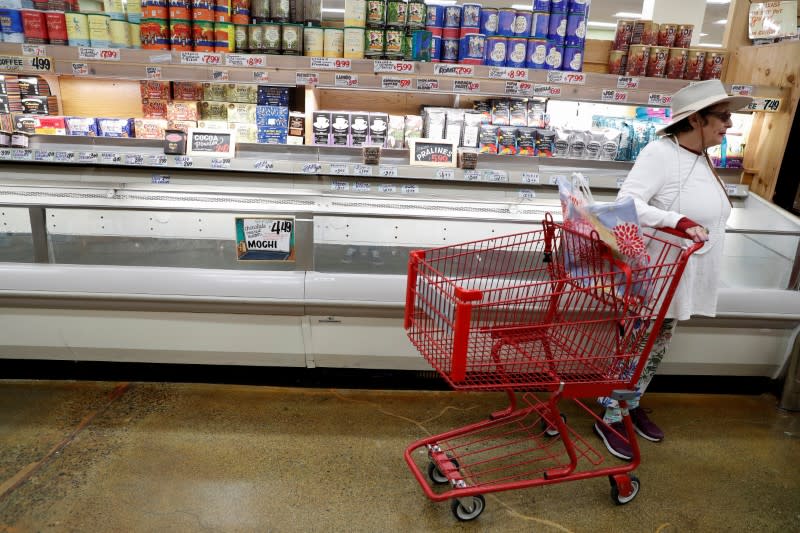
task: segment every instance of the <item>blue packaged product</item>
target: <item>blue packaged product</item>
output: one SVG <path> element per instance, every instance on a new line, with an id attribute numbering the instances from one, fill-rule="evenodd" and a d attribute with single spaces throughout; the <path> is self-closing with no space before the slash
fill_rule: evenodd
<path id="1" fill-rule="evenodd" d="M 479 28 L 481 19 L 481 4 L 463 4 L 461 14 L 461 27 L 466 28 Z"/>
<path id="2" fill-rule="evenodd" d="M 514 37 L 514 30 L 516 19 L 516 10 L 508 8 L 502 8 L 498 10 L 498 22 L 497 35 L 508 37 Z"/>
<path id="3" fill-rule="evenodd" d="M 459 38 L 442 38 L 441 44 L 440 61 L 453 62 L 458 61 L 459 56 L 460 42 Z"/>
<path id="4" fill-rule="evenodd" d="M 450 6 L 445 6 L 444 17 L 444 28 L 461 28 L 461 21 L 462 7 L 458 5 L 452 5 Z"/>
<path id="5" fill-rule="evenodd" d="M 539 39 L 546 39 L 549 31 L 550 13 L 548 12 L 535 12 L 532 14 L 531 27 L 531 37 Z"/>
<path id="6" fill-rule="evenodd" d="M 480 32 L 488 37 L 491 36 L 496 35 L 498 28 L 498 9 L 494 8 L 482 8 L 481 13 Z"/>
<path id="7" fill-rule="evenodd" d="M 582 71 L 584 51 L 583 47 L 568 46 L 564 47 L 562 70 L 579 72 Z"/>
<path id="8" fill-rule="evenodd" d="M 568 7 L 569 1 L 567 0 L 550 0 L 550 13 L 565 13 L 568 11 Z"/>
<path id="9" fill-rule="evenodd" d="M 550 18 L 547 38 L 563 45 L 566 37 L 567 15 L 566 13 L 551 13 Z"/>
<path id="10" fill-rule="evenodd" d="M 531 11 L 519 10 L 516 14 L 514 25 L 514 37 L 529 37 L 531 33 L 532 19 L 533 14 Z"/>
<path id="11" fill-rule="evenodd" d="M 21 13 L 19 10 L 11 9 L 0 9 L 0 28 L 3 34 L 14 33 L 24 33 L 24 29 L 22 21 Z"/>
<path id="12" fill-rule="evenodd" d="M 431 39 L 431 43 L 430 56 L 432 62 L 438 62 L 441 58 L 441 54 L 442 38 L 434 35 Z"/>
<path id="13" fill-rule="evenodd" d="M 546 62 L 548 70 L 560 70 L 562 65 L 563 57 L 563 46 L 556 42 L 549 40 L 547 42 L 547 55 Z"/>
<path id="14" fill-rule="evenodd" d="M 550 12 L 551 8 L 551 0 L 533 0 L 533 10 L 536 11 Z"/>
<path id="15" fill-rule="evenodd" d="M 256 125 L 260 128 L 288 128 L 289 108 L 285 106 L 261 105 L 256 105 Z"/>
<path id="16" fill-rule="evenodd" d="M 441 5 L 427 5 L 426 18 L 426 26 L 435 27 L 444 27 L 445 11 L 445 6 Z"/>
<path id="17" fill-rule="evenodd" d="M 491 66 L 505 66 L 508 38 L 503 36 L 493 36 L 487 38 L 485 47 L 486 53 L 484 61 L 485 64 Z"/>
<path id="18" fill-rule="evenodd" d="M 98 135 L 104 137 L 127 138 L 134 138 L 134 119 L 102 118 L 97 118 L 96 120 Z"/>
<path id="19" fill-rule="evenodd" d="M 576 13 L 587 14 L 588 8 L 589 0 L 569 0 L 568 5 L 568 13 Z"/>
<path id="20" fill-rule="evenodd" d="M 526 67 L 532 69 L 547 69 L 547 65 L 546 61 L 547 57 L 547 43 L 546 39 L 538 39 L 533 38 L 528 39 L 527 52 Z"/>
<path id="21" fill-rule="evenodd" d="M 583 46 L 586 34 L 586 14 L 578 13 L 572 13 L 568 15 L 566 30 L 565 41 L 565 46 Z"/>
<path id="22" fill-rule="evenodd" d="M 431 61 L 432 37 L 432 32 L 425 30 L 413 30 L 411 38 L 411 59 L 415 61 L 422 61 L 426 62 Z"/>
<path id="23" fill-rule="evenodd" d="M 468 34 L 461 38 L 460 43 L 459 60 L 470 59 L 483 60 L 485 53 L 486 36 L 482 34 Z"/>
<path id="24" fill-rule="evenodd" d="M 257 105 L 289 106 L 289 87 L 263 86 L 258 86 L 257 93 Z"/>
<path id="25" fill-rule="evenodd" d="M 527 48 L 527 38 L 515 38 L 508 38 L 506 62 L 505 66 L 516 68 L 525 68 L 526 64 Z"/>
<path id="26" fill-rule="evenodd" d="M 72 117 L 65 117 L 66 134 L 72 136 L 98 136 L 98 131 L 96 119 L 92 118 Z"/>

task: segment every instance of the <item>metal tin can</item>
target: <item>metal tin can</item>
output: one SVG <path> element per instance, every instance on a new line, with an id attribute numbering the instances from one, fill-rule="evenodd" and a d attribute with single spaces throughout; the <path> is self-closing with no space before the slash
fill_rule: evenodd
<path id="1" fill-rule="evenodd" d="M 674 46 L 678 26 L 674 24 L 659 24 L 659 30 L 657 36 L 657 47 L 665 47 L 669 48 Z"/>
<path id="2" fill-rule="evenodd" d="M 162 4 L 154 5 L 146 5 L 143 1 L 142 10 L 142 14 L 143 18 L 169 18 L 169 12 L 167 4 L 161 5 Z"/>
<path id="3" fill-rule="evenodd" d="M 583 47 L 569 46 L 565 46 L 563 59 L 562 70 L 569 71 L 578 72 L 582 71 L 584 54 L 584 50 Z"/>
<path id="4" fill-rule="evenodd" d="M 110 20 L 110 26 L 111 48 L 129 48 L 131 44 L 129 22 L 122 20 Z"/>
<path id="5" fill-rule="evenodd" d="M 283 26 L 278 23 L 268 23 L 262 25 L 262 36 L 263 44 L 262 49 L 270 53 L 275 54 L 280 52 L 282 44 L 282 40 Z"/>
<path id="6" fill-rule="evenodd" d="M 302 55 L 303 39 L 303 24 L 285 23 L 282 27 L 281 47 L 283 55 Z"/>
<path id="7" fill-rule="evenodd" d="M 21 17 L 26 43 L 41 44 L 48 44 L 48 34 L 45 14 L 43 11 L 31 10 L 21 10 Z M 106 19 L 109 16 L 105 15 Z"/>
<path id="8" fill-rule="evenodd" d="M 442 61 L 453 62 L 458 61 L 459 55 L 460 43 L 460 39 L 443 38 L 441 42 L 442 49 L 440 57 Z"/>
<path id="9" fill-rule="evenodd" d="M 126 7 L 126 16 L 128 21 L 132 23 L 140 23 L 142 18 L 142 9 L 141 0 L 128 0 Z M 71 8 L 72 10 L 77 9 L 76 4 L 73 4 Z"/>
<path id="10" fill-rule="evenodd" d="M 290 0 L 270 0 L 270 16 L 273 21 L 278 22 L 288 22 L 291 18 L 291 4 Z"/>
<path id="11" fill-rule="evenodd" d="M 404 46 L 403 46 L 405 37 L 403 29 L 393 28 L 387 28 L 385 31 L 384 52 L 387 57 L 395 57 L 404 55 Z"/>
<path id="12" fill-rule="evenodd" d="M 407 18 L 407 9 L 408 5 L 405 1 L 393 0 L 389 0 L 386 5 L 386 27 L 402 28 L 405 27 Z"/>
<path id="13" fill-rule="evenodd" d="M 308 56 L 322 57 L 324 53 L 324 31 L 322 28 L 309 27 L 304 28 L 303 43 L 303 55 Z"/>
<path id="14" fill-rule="evenodd" d="M 633 27 L 630 42 L 631 45 L 638 44 L 653 46 L 657 45 L 658 33 L 659 25 L 649 20 L 638 20 L 633 22 Z"/>
<path id="15" fill-rule="evenodd" d="M 170 46 L 171 50 L 180 51 L 193 51 L 193 37 L 192 22 L 189 20 L 178 20 L 176 19 L 169 22 L 170 32 Z"/>
<path id="16" fill-rule="evenodd" d="M 364 56 L 371 57 L 381 56 L 384 54 L 385 40 L 385 30 L 378 28 L 368 28 L 365 33 L 364 50 Z"/>
<path id="17" fill-rule="evenodd" d="M 538 39 L 546 39 L 549 31 L 550 13 L 548 12 L 535 12 L 532 14 L 531 29 L 531 37 Z"/>
<path id="18" fill-rule="evenodd" d="M 479 29 L 477 28 L 473 28 L 469 27 L 465 28 L 463 26 L 458 32 L 458 33 L 457 37 L 460 39 L 468 35 L 474 34 L 478 34 L 479 33 Z"/>
<path id="19" fill-rule="evenodd" d="M 427 11 L 424 2 L 411 0 L 408 4 L 407 11 L 407 28 L 418 29 L 424 28 L 426 24 Z"/>
<path id="20" fill-rule="evenodd" d="M 207 21 L 200 21 L 196 20 L 192 22 L 192 35 L 194 47 L 194 50 L 200 52 L 214 52 L 214 26 L 213 22 Z"/>
<path id="21" fill-rule="evenodd" d="M 682 24 L 677 26 L 675 39 L 674 46 L 676 48 L 689 48 L 691 44 L 693 33 L 694 26 L 690 24 Z"/>
<path id="22" fill-rule="evenodd" d="M 343 30 L 338 28 L 324 28 L 323 45 L 323 57 L 338 58 L 343 57 L 343 45 L 344 39 L 343 34 Z"/>
<path id="23" fill-rule="evenodd" d="M 702 76 L 702 80 L 719 79 L 721 78 L 722 72 L 727 55 L 727 52 L 708 50 L 706 54 Z"/>
<path id="24" fill-rule="evenodd" d="M 426 14 L 425 27 L 444 27 L 444 14 L 445 10 L 443 5 L 434 4 L 432 5 L 426 5 Z"/>
<path id="25" fill-rule="evenodd" d="M 213 22 L 214 17 L 213 4 L 213 0 L 191 0 L 192 21 L 200 21 Z"/>
<path id="26" fill-rule="evenodd" d="M 254 52 L 260 52 L 265 50 L 264 31 L 264 25 L 260 24 L 251 24 L 247 26 L 247 33 L 248 49 Z"/>
<path id="27" fill-rule="evenodd" d="M 609 53 L 609 57 L 608 64 L 609 74 L 616 75 L 624 75 L 627 61 L 628 55 L 625 51 L 615 50 L 611 50 Z"/>
<path id="28" fill-rule="evenodd" d="M 250 19 L 250 8 L 251 4 L 249 0 L 233 0 L 232 4 L 231 21 L 236 25 L 241 25 L 249 23 Z"/>
<path id="29" fill-rule="evenodd" d="M 461 27 L 476 28 L 480 28 L 481 16 L 481 4 L 468 3 L 467 4 L 463 4 L 461 14 Z"/>
<path id="30" fill-rule="evenodd" d="M 635 21 L 631 20 L 618 20 L 617 27 L 611 50 L 627 50 L 628 46 L 630 45 Z"/>
<path id="31" fill-rule="evenodd" d="M 90 46 L 88 21 L 88 17 L 86 14 L 78 13 L 65 13 L 66 25 L 69 46 Z"/>
<path id="32" fill-rule="evenodd" d="M 533 11 L 545 11 L 549 13 L 551 10 L 551 4 L 550 0 L 533 0 Z"/>
<path id="33" fill-rule="evenodd" d="M 568 5 L 568 10 L 567 8 L 568 13 L 577 13 L 586 14 L 589 2 L 589 0 L 569 0 Z"/>
<path id="34" fill-rule="evenodd" d="M 440 36 L 432 35 L 431 41 L 430 52 L 430 58 L 431 62 L 439 62 L 441 59 L 441 49 L 442 45 L 441 43 L 442 39 Z"/>
<path id="35" fill-rule="evenodd" d="M 103 14 L 92 13 L 88 15 L 89 29 L 89 35 L 92 47 L 109 47 L 111 42 L 110 33 L 110 16 Z"/>
<path id="36" fill-rule="evenodd" d="M 702 80 L 702 76 L 705 63 L 705 59 L 707 52 L 706 50 L 691 48 L 689 52 L 687 60 L 687 68 L 684 77 L 687 80 L 698 81 Z"/>
<path id="37" fill-rule="evenodd" d="M 190 7 L 184 6 L 175 6 L 171 5 L 168 9 L 168 14 L 170 19 L 191 20 L 192 15 Z"/>
<path id="38" fill-rule="evenodd" d="M 646 76 L 651 77 L 664 77 L 669 54 L 669 48 L 656 46 L 650 48 L 649 56 L 646 71 Z"/>
<path id="39" fill-rule="evenodd" d="M 237 24 L 234 28 L 234 36 L 235 50 L 240 52 L 244 52 L 249 49 L 248 30 L 248 25 Z"/>
<path id="40" fill-rule="evenodd" d="M 627 54 L 627 58 L 623 73 L 627 76 L 645 76 L 647 73 L 647 67 L 649 60 L 651 46 L 645 45 L 631 45 Z"/>
<path id="41" fill-rule="evenodd" d="M 351 59 L 360 59 L 364 57 L 365 53 L 365 29 L 361 27 L 345 27 L 343 31 L 343 57 Z"/>
<path id="42" fill-rule="evenodd" d="M 533 69 L 546 69 L 547 43 L 546 39 L 529 38 L 527 46 L 526 67 Z"/>
<path id="43" fill-rule="evenodd" d="M 505 66 L 516 68 L 525 68 L 527 53 L 527 38 L 515 37 L 513 38 L 509 38 L 507 42 L 507 53 Z"/>
<path id="44" fill-rule="evenodd" d="M 261 22 L 265 21 L 269 18 L 270 14 L 269 7 L 269 0 L 251 0 L 250 5 L 250 16 L 257 21 Z"/>
<path id="45" fill-rule="evenodd" d="M 366 5 L 366 25 L 369 27 L 381 27 L 385 24 L 386 18 L 386 4 L 385 0 L 367 0 Z"/>
<path id="46" fill-rule="evenodd" d="M 461 28 L 461 21 L 462 7 L 458 5 L 452 5 L 450 6 L 445 6 L 444 15 L 444 22 L 443 27 L 448 28 Z"/>
<path id="47" fill-rule="evenodd" d="M 214 22 L 214 46 L 215 52 L 233 52 L 235 49 L 235 32 L 233 23 L 229 22 Z"/>
<path id="48" fill-rule="evenodd" d="M 486 52 L 485 59 L 485 64 L 491 66 L 505 66 L 508 44 L 508 38 L 504 36 L 493 36 L 488 38 L 487 36 L 485 48 Z"/>
<path id="49" fill-rule="evenodd" d="M 669 79 L 683 79 L 686 69 L 688 61 L 689 50 L 685 48 L 670 48 L 669 52 L 667 64 L 665 71 L 665 77 Z"/>
<path id="50" fill-rule="evenodd" d="M 562 66 L 563 60 L 564 47 L 556 42 L 548 40 L 547 45 L 547 57 L 546 61 L 548 70 L 560 70 Z"/>
<path id="51" fill-rule="evenodd" d="M 453 39 L 457 39 L 461 37 L 460 30 L 459 28 L 443 28 L 440 35 L 444 38 Z"/>
<path id="52" fill-rule="evenodd" d="M 122 0 L 103 0 L 103 11 L 110 16 L 110 20 L 118 20 L 125 21 L 125 7 L 123 4 Z"/>
<path id="53" fill-rule="evenodd" d="M 550 9 L 551 13 L 566 13 L 568 10 L 568 0 L 550 0 Z"/>
<path id="54" fill-rule="evenodd" d="M 169 28 L 168 21 L 164 19 L 143 19 L 140 24 L 140 36 L 141 46 L 143 49 L 158 50 L 169 50 Z"/>
<path id="55" fill-rule="evenodd" d="M 348 0 L 345 2 L 344 23 L 344 27 L 354 27 L 363 28 L 366 23 L 366 0 Z"/>
<path id="56" fill-rule="evenodd" d="M 216 0 L 213 7 L 214 17 L 214 22 L 220 22 L 227 23 L 231 22 L 231 0 Z"/>
<path id="57" fill-rule="evenodd" d="M 498 9 L 498 22 L 497 35 L 508 37 L 513 37 L 516 18 L 516 10 L 509 8 Z"/>
<path id="58" fill-rule="evenodd" d="M 485 54 L 486 35 L 476 33 L 467 35 L 460 40 L 459 60 L 468 59 L 473 59 L 482 60 Z"/>
<path id="59" fill-rule="evenodd" d="M 429 26 L 425 26 L 425 30 L 431 32 L 433 36 L 443 37 L 443 33 L 444 29 L 440 27 Z"/>
<path id="60" fill-rule="evenodd" d="M 567 13 L 551 13 L 550 18 L 548 32 L 548 39 L 554 41 L 555 43 L 563 45 L 565 41 L 566 37 L 567 17 Z"/>
<path id="61" fill-rule="evenodd" d="M 129 21 L 129 25 L 131 48 L 137 49 L 141 48 L 140 31 L 140 23 L 130 22 Z"/>
<path id="62" fill-rule="evenodd" d="M 573 13 L 568 15 L 565 40 L 566 46 L 583 46 L 586 35 L 586 13 Z"/>
<path id="63" fill-rule="evenodd" d="M 532 27 L 532 19 L 533 13 L 530 11 L 522 10 L 518 10 L 516 14 L 514 25 L 514 35 L 517 37 L 523 37 L 527 38 L 530 36 Z"/>
<path id="64" fill-rule="evenodd" d="M 491 36 L 496 35 L 498 28 L 498 9 L 494 8 L 481 8 L 480 32 L 488 37 Z"/>
<path id="65" fill-rule="evenodd" d="M 49 11 L 45 13 L 47 30 L 50 44 L 57 45 L 68 45 L 68 39 L 65 14 L 66 13 L 58 11 Z"/>

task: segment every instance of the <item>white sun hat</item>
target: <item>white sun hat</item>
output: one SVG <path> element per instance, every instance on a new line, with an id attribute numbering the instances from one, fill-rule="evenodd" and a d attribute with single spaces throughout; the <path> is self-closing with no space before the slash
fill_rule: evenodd
<path id="1" fill-rule="evenodd" d="M 671 106 L 672 114 L 671 121 L 660 128 L 656 133 L 663 134 L 665 129 L 701 110 L 722 103 L 729 103 L 731 112 L 742 109 L 752 102 L 754 98 L 747 96 L 729 96 L 720 80 L 715 79 L 695 83 L 680 90 L 673 95 Z"/>

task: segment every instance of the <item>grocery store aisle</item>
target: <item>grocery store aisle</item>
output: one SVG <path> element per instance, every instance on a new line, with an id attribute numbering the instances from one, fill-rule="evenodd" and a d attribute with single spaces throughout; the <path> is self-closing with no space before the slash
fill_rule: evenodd
<path id="1" fill-rule="evenodd" d="M 55 531 L 263 531 L 286 532 L 337 531 L 502 531 L 573 532 L 800 531 L 800 415 L 778 411 L 774 396 L 649 394 L 646 403 L 668 434 L 662 444 L 642 443 L 643 463 L 637 472 L 642 484 L 640 495 L 627 506 L 614 506 L 605 477 L 486 496 L 486 511 L 473 523 L 459 524 L 446 504 L 428 502 L 402 459 L 405 446 L 419 438 L 476 421 L 505 404 L 503 394 L 438 392 L 312 389 L 221 385 L 40 381 L 0 381 L 0 532 Z M 570 420 L 581 431 L 590 423 Z"/>

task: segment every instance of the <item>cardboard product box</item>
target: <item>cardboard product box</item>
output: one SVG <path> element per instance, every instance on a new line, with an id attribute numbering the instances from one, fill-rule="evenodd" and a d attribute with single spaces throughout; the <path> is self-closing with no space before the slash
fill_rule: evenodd
<path id="1" fill-rule="evenodd" d="M 389 120 L 387 130 L 387 135 L 385 145 L 386 148 L 399 149 L 403 149 L 405 142 L 405 116 L 389 115 Z"/>
<path id="2" fill-rule="evenodd" d="M 528 101 L 525 99 L 511 99 L 509 102 L 509 122 L 511 126 L 528 126 Z"/>
<path id="3" fill-rule="evenodd" d="M 23 98 L 31 96 L 45 96 L 47 95 L 40 91 L 39 84 L 39 78 L 34 76 L 32 77 L 18 77 L 18 83 L 20 96 Z"/>
<path id="4" fill-rule="evenodd" d="M 180 102 L 171 102 L 166 105 L 166 116 L 167 120 L 178 121 L 197 121 L 199 118 L 198 103 L 193 101 L 184 101 Z"/>
<path id="5" fill-rule="evenodd" d="M 196 101 L 203 100 L 204 92 L 202 83 L 192 82 L 186 82 L 174 81 L 172 84 L 172 97 L 176 100 L 183 100 Z"/>
<path id="6" fill-rule="evenodd" d="M 256 125 L 251 123 L 229 123 L 227 128 L 236 132 L 237 143 L 256 143 L 258 138 L 258 129 Z"/>
<path id="7" fill-rule="evenodd" d="M 66 126 L 65 117 L 51 116 L 43 116 L 41 117 L 36 117 L 35 130 L 35 134 L 52 135 L 66 135 Z"/>
<path id="8" fill-rule="evenodd" d="M 66 117 L 65 120 L 66 134 L 73 136 L 98 136 L 99 134 L 97 127 L 96 118 Z"/>
<path id="9" fill-rule="evenodd" d="M 21 99 L 23 113 L 41 115 L 49 115 L 49 102 L 47 96 L 28 96 Z"/>
<path id="10" fill-rule="evenodd" d="M 481 113 L 475 112 L 466 112 L 464 115 L 464 124 L 461 143 L 463 147 L 478 148 L 480 139 L 480 128 L 482 124 L 483 117 Z"/>
<path id="11" fill-rule="evenodd" d="M 305 139 L 304 137 L 296 136 L 289 135 L 288 137 L 287 135 L 287 140 L 286 144 L 289 145 L 304 145 Z"/>
<path id="12" fill-rule="evenodd" d="M 237 84 L 231 83 L 226 86 L 226 100 L 233 103 L 254 104 L 258 104 L 258 87 L 251 84 Z"/>
<path id="13" fill-rule="evenodd" d="M 350 133 L 351 135 L 351 116 L 349 112 L 332 112 L 331 117 L 331 144 L 335 146 L 349 146 L 351 142 Z"/>
<path id="14" fill-rule="evenodd" d="M 9 101 L 9 96 L 5 94 L 0 94 L 0 113 L 7 114 L 11 112 L 10 110 Z"/>
<path id="15" fill-rule="evenodd" d="M 492 115 L 491 124 L 498 126 L 506 126 L 510 125 L 510 107 L 508 99 L 494 99 L 492 102 Z"/>
<path id="16" fill-rule="evenodd" d="M 198 127 L 198 121 L 182 120 L 168 120 L 168 129 L 181 131 L 185 133 L 188 133 L 189 128 L 194 128 Z"/>
<path id="17" fill-rule="evenodd" d="M 293 111 L 289 113 L 289 122 L 288 133 L 290 137 L 299 137 L 303 138 L 305 135 L 305 117 L 304 113 L 300 112 L 295 112 Z"/>
<path id="18" fill-rule="evenodd" d="M 105 137 L 130 138 L 134 137 L 135 132 L 134 127 L 134 119 L 101 118 L 97 118 L 97 123 L 99 136 Z"/>
<path id="19" fill-rule="evenodd" d="M 199 129 L 222 130 L 227 130 L 228 126 L 228 122 L 219 120 L 201 120 L 197 122 L 197 126 Z"/>
<path id="20" fill-rule="evenodd" d="M 14 126 L 13 130 L 25 133 L 33 134 L 35 133 L 36 117 L 31 115 L 21 114 L 13 114 Z"/>
<path id="21" fill-rule="evenodd" d="M 285 106 L 286 107 L 290 106 L 290 93 L 288 87 L 263 86 L 259 85 L 257 91 L 257 99 L 256 103 L 260 105 Z"/>
<path id="22" fill-rule="evenodd" d="M 423 120 L 421 116 L 415 115 L 406 115 L 405 118 L 404 134 L 405 140 L 405 147 L 409 147 L 409 140 L 423 137 L 422 136 L 423 128 Z"/>
<path id="23" fill-rule="evenodd" d="M 169 106 L 170 102 L 168 100 L 156 99 L 142 99 L 142 110 L 144 118 L 168 118 Z"/>
<path id="24" fill-rule="evenodd" d="M 164 140 L 165 132 L 168 127 L 168 121 L 165 119 L 137 119 L 134 120 L 134 130 L 136 138 L 149 139 L 153 139 Z"/>
<path id="25" fill-rule="evenodd" d="M 287 144 L 288 130 L 284 128 L 258 128 L 257 135 L 257 142 L 263 144 Z"/>
<path id="26" fill-rule="evenodd" d="M 330 137 L 332 131 L 331 124 L 331 113 L 326 111 L 315 111 L 312 116 L 313 120 L 312 125 L 312 143 L 315 145 L 328 145 L 332 142 Z"/>
<path id="27" fill-rule="evenodd" d="M 224 102 L 212 101 L 201 101 L 198 108 L 200 120 L 210 120 L 228 122 L 228 104 Z"/>
<path id="28" fill-rule="evenodd" d="M 388 130 L 389 118 L 388 114 L 384 113 L 369 113 L 369 144 L 384 147 L 386 144 Z"/>
<path id="29" fill-rule="evenodd" d="M 288 128 L 289 118 L 289 107 L 281 106 L 258 105 L 256 108 L 255 122 L 258 127 Z"/>
<path id="30" fill-rule="evenodd" d="M 351 130 L 351 146 L 363 146 L 369 143 L 369 113 L 365 112 L 356 112 L 351 114 L 351 122 L 350 126 Z"/>
<path id="31" fill-rule="evenodd" d="M 203 100 L 217 102 L 226 102 L 226 84 L 216 83 L 203 83 Z"/>
<path id="32" fill-rule="evenodd" d="M 140 83 L 140 93 L 142 99 L 156 99 L 169 100 L 171 95 L 170 86 L 170 82 L 166 81 L 148 80 L 142 80 Z"/>
<path id="33" fill-rule="evenodd" d="M 257 106 L 255 104 L 237 103 L 228 103 L 227 118 L 229 122 L 238 123 L 256 123 L 256 110 Z"/>

